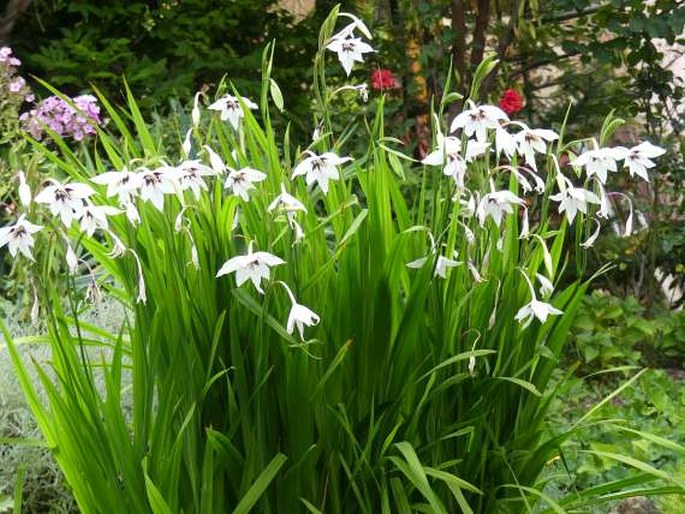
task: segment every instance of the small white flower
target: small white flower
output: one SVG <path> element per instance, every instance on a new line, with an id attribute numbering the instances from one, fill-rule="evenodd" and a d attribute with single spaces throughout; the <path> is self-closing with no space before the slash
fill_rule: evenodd
<path id="1" fill-rule="evenodd" d="M 271 202 L 266 211 L 271 212 L 276 209 L 281 209 L 289 213 L 293 213 L 298 211 L 307 212 L 306 208 L 303 203 L 286 191 L 284 184 L 281 184 L 281 193 Z"/>
<path id="2" fill-rule="evenodd" d="M 352 70 L 354 62 L 363 62 L 363 54 L 376 51 L 368 44 L 363 42 L 361 38 L 349 37 L 342 38 L 340 37 L 332 40 L 326 47 L 328 49 L 338 54 L 338 58 L 348 77 Z"/>
<path id="3" fill-rule="evenodd" d="M 488 148 L 488 143 L 483 143 L 469 139 L 467 142 L 465 155 L 462 155 L 462 144 L 460 140 L 452 136 L 444 137 L 441 133 L 437 133 L 437 138 L 438 148 L 423 158 L 422 163 L 427 165 L 442 166 L 444 175 L 452 177 L 460 190 L 464 188 L 464 179 L 467 168 L 467 164 L 486 152 Z"/>
<path id="4" fill-rule="evenodd" d="M 576 167 L 585 167 L 588 178 L 595 175 L 602 184 L 606 183 L 608 171 L 617 172 L 617 160 L 625 159 L 627 150 L 622 147 L 616 147 L 612 148 L 598 148 L 586 151 L 569 163 Z"/>
<path id="5" fill-rule="evenodd" d="M 65 259 L 66 258 L 69 274 L 74 275 L 78 272 L 78 258 L 68 240 L 65 240 L 67 248 Z"/>
<path id="6" fill-rule="evenodd" d="M 19 252 L 32 261 L 36 260 L 32 257 L 31 249 L 35 242 L 33 235 L 44 227 L 30 223 L 25 219 L 25 215 L 22 214 L 15 224 L 7 227 L 0 227 L 0 247 L 7 245 L 11 256 L 15 258 L 18 252 Z"/>
<path id="7" fill-rule="evenodd" d="M 596 224 L 596 228 L 592 235 L 584 242 L 579 245 L 586 249 L 587 249 L 593 246 L 594 243 L 597 239 L 600 233 L 601 229 L 601 225 L 597 219 L 594 219 L 594 220 Z"/>
<path id="8" fill-rule="evenodd" d="M 301 339 L 304 342 L 304 326 L 315 326 L 320 322 L 320 318 L 317 314 L 307 307 L 298 303 L 289 287 L 284 282 L 279 282 L 286 290 L 291 301 L 292 305 L 287 322 L 286 327 L 288 334 L 292 334 L 296 326 Z"/>
<path id="9" fill-rule="evenodd" d="M 224 187 L 232 190 L 233 194 L 240 197 L 245 201 L 249 201 L 249 191 L 255 189 L 254 183 L 263 181 L 268 176 L 262 172 L 252 168 L 247 167 L 239 170 L 233 170 L 229 173 L 225 182 Z"/>
<path id="10" fill-rule="evenodd" d="M 540 287 L 539 292 L 542 297 L 546 297 L 551 295 L 554 291 L 554 287 L 551 281 L 546 277 L 540 273 L 536 273 L 537 278 L 540 283 Z"/>
<path id="11" fill-rule="evenodd" d="M 542 323 L 546 321 L 549 315 L 559 315 L 564 313 L 561 310 L 557 309 L 550 304 L 537 300 L 533 286 L 530 280 L 525 273 L 522 273 L 529 287 L 532 299 L 530 303 L 522 307 L 516 314 L 515 319 L 520 322 L 524 322 L 523 327 L 524 328 L 528 327 L 535 317 Z"/>
<path id="12" fill-rule="evenodd" d="M 456 267 L 462 264 L 462 262 L 447 258 L 439 254 L 435 268 L 434 275 L 441 278 L 446 279 L 447 270 L 450 268 Z M 420 270 L 427 261 L 429 257 L 423 257 L 410 262 L 406 264 L 407 267 Z"/>
<path id="13" fill-rule="evenodd" d="M 559 173 L 556 177 L 562 191 L 554 195 L 550 195 L 549 199 L 559 202 L 559 214 L 566 212 L 566 215 L 570 225 L 573 222 L 578 211 L 587 214 L 588 204 L 593 203 L 598 205 L 602 204 L 600 198 L 593 192 L 580 188 L 574 187 L 570 181 Z"/>
<path id="14" fill-rule="evenodd" d="M 108 223 L 107 216 L 117 215 L 122 212 L 118 209 L 107 205 L 99 206 L 89 204 L 83 208 L 79 222 L 81 231 L 88 235 L 90 237 L 92 237 L 96 229 L 108 230 Z"/>
<path id="15" fill-rule="evenodd" d="M 135 204 L 132 201 L 128 201 L 122 204 L 125 210 L 126 216 L 130 223 L 135 226 L 139 224 L 141 220 L 138 210 Z"/>
<path id="16" fill-rule="evenodd" d="M 130 172 L 125 168 L 121 171 L 106 172 L 89 179 L 94 183 L 107 186 L 106 196 L 109 198 L 117 195 L 121 203 L 125 203 L 130 202 L 131 198 L 137 195 L 137 191 L 141 184 L 140 178 L 136 173 Z"/>
<path id="17" fill-rule="evenodd" d="M 288 334 L 292 334 L 296 326 L 302 341 L 304 341 L 304 327 L 307 326 L 309 327 L 317 325 L 320 321 L 320 317 L 314 312 L 306 306 L 297 303 L 293 303 L 288 318 L 286 328 Z"/>
<path id="18" fill-rule="evenodd" d="M 545 129 L 531 129 L 524 125 L 523 130 L 519 131 L 514 137 L 517 143 L 519 152 L 524 157 L 527 164 L 537 171 L 537 166 L 535 160 L 535 153 L 547 154 L 547 143 L 558 139 L 559 137 L 557 133 L 551 130 Z"/>
<path id="19" fill-rule="evenodd" d="M 499 125 L 495 129 L 495 147 L 498 152 L 504 153 L 510 161 L 516 153 L 518 146 L 515 137 L 508 132 L 505 128 Z"/>
<path id="20" fill-rule="evenodd" d="M 194 96 L 193 109 L 192 107 L 191 116 L 192 122 L 194 127 L 198 127 L 200 123 L 200 118 L 201 114 L 199 106 L 199 102 L 200 92 L 196 92 Z"/>
<path id="21" fill-rule="evenodd" d="M 54 181 L 51 185 L 45 187 L 35 198 L 35 202 L 49 205 L 52 216 L 59 216 L 66 227 L 70 226 L 73 220 L 79 218 L 84 205 L 84 200 L 96 192 L 90 186 L 80 183 L 61 184 Z"/>
<path id="22" fill-rule="evenodd" d="M 179 175 L 179 182 L 181 190 L 185 191 L 190 188 L 196 199 L 199 199 L 202 190 L 209 190 L 202 177 L 216 175 L 216 172 L 211 168 L 203 164 L 198 160 L 185 160 L 179 164 L 177 168 Z"/>
<path id="23" fill-rule="evenodd" d="M 210 165 L 213 170 L 216 174 L 222 174 L 226 171 L 227 167 L 221 158 L 212 148 L 207 145 L 204 145 L 204 149 L 206 150 L 209 155 Z"/>
<path id="24" fill-rule="evenodd" d="M 244 113 L 238 97 L 228 94 L 224 96 L 208 106 L 208 109 L 220 111 L 220 117 L 223 122 L 228 120 L 235 130 L 237 130 L 241 121 L 244 117 Z M 255 103 L 244 97 L 239 98 L 248 109 L 257 109 L 258 107 Z"/>
<path id="25" fill-rule="evenodd" d="M 285 261 L 278 257 L 267 252 L 260 251 L 256 252 L 252 252 L 253 242 L 250 242 L 247 254 L 233 257 L 224 263 L 215 276 L 218 277 L 235 272 L 236 274 L 236 283 L 238 288 L 249 279 L 251 280 L 258 292 L 264 295 L 264 292 L 261 287 L 261 279 L 270 279 L 270 267 L 285 264 Z"/>
<path id="26" fill-rule="evenodd" d="M 337 166 L 346 162 L 351 161 L 351 157 L 340 157 L 331 152 L 326 152 L 320 156 L 310 151 L 306 152 L 310 155 L 297 165 L 293 171 L 292 177 L 306 175 L 305 179 L 308 186 L 317 183 L 326 195 L 328 191 L 328 184 L 329 180 L 339 180 L 339 174 Z"/>
<path id="27" fill-rule="evenodd" d="M 137 173 L 141 183 L 140 198 L 144 201 L 149 201 L 160 211 L 164 211 L 164 194 L 174 194 L 178 185 L 177 179 L 179 174 L 177 170 L 168 166 L 163 166 L 154 170 L 143 168 Z"/>
<path id="28" fill-rule="evenodd" d="M 475 133 L 476 140 L 482 143 L 487 142 L 487 129 L 496 129 L 501 126 L 501 122 L 509 122 L 508 116 L 498 107 L 490 105 L 485 105 L 477 106 L 472 102 L 470 102 L 471 108 L 457 115 L 452 122 L 450 129 L 450 133 L 462 128 L 467 137 L 471 137 Z"/>
<path id="29" fill-rule="evenodd" d="M 182 149 L 183 153 L 186 157 L 189 156 L 190 152 L 192 148 L 191 142 L 191 138 L 192 128 L 191 128 L 187 130 L 184 140 L 182 144 Z"/>
<path id="30" fill-rule="evenodd" d="M 30 205 L 32 198 L 30 187 L 28 185 L 23 171 L 19 171 L 18 176 L 19 182 L 19 186 L 18 190 L 20 202 L 24 207 L 28 207 Z"/>
<path id="31" fill-rule="evenodd" d="M 644 142 L 629 149 L 623 165 L 628 167 L 630 176 L 637 175 L 649 182 L 648 169 L 653 168 L 656 164 L 650 159 L 658 157 L 666 153 L 666 150 L 648 142 Z"/>
<path id="32" fill-rule="evenodd" d="M 525 201 L 520 198 L 513 193 L 507 190 L 503 190 L 485 194 L 479 203 L 475 212 L 481 226 L 484 226 L 486 219 L 490 216 L 494 221 L 499 228 L 505 214 L 509 214 L 513 213 L 513 205 L 526 206 Z"/>

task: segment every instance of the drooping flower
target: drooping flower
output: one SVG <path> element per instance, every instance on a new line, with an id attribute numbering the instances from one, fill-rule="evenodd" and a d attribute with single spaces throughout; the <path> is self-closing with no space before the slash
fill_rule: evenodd
<path id="1" fill-rule="evenodd" d="M 388 89 L 399 88 L 399 82 L 390 69 L 384 68 L 376 68 L 371 73 L 371 82 L 372 88 L 376 91 L 380 91 Z"/>
<path id="2" fill-rule="evenodd" d="M 320 322 L 320 318 L 317 314 L 307 307 L 298 303 L 289 287 L 284 282 L 279 282 L 286 290 L 292 304 L 286 326 L 287 334 L 292 334 L 297 327 L 301 340 L 305 342 L 304 333 L 305 326 L 311 327 L 316 325 Z"/>
<path id="3" fill-rule="evenodd" d="M 138 174 L 129 171 L 125 166 L 122 171 L 115 171 L 105 172 L 90 179 L 94 183 L 107 186 L 106 196 L 109 198 L 117 195 L 120 202 L 124 204 L 130 202 L 131 198 L 137 196 L 137 191 L 142 184 L 141 180 Z"/>
<path id="4" fill-rule="evenodd" d="M 364 59 L 363 54 L 376 51 L 370 45 L 364 42 L 361 38 L 349 37 L 343 38 L 335 38 L 325 47 L 338 54 L 338 58 L 348 77 L 352 70 L 355 61 L 362 63 Z"/>
<path id="5" fill-rule="evenodd" d="M 486 105 L 476 106 L 473 102 L 469 102 L 472 107 L 457 115 L 452 122 L 450 129 L 451 133 L 461 128 L 469 139 L 475 133 L 476 140 L 484 144 L 487 139 L 487 130 L 500 127 L 501 122 L 509 122 L 509 119 L 505 112 L 498 107 L 490 105 Z"/>
<path id="6" fill-rule="evenodd" d="M 622 147 L 606 147 L 604 148 L 596 148 L 583 153 L 570 162 L 570 166 L 580 167 L 584 167 L 589 178 L 595 175 L 602 184 L 606 183 L 608 171 L 617 172 L 617 160 L 625 159 L 628 151 Z"/>
<path id="7" fill-rule="evenodd" d="M 251 280 L 258 292 L 264 294 L 261 285 L 262 278 L 268 280 L 270 277 L 270 267 L 285 264 L 285 261 L 278 257 L 267 252 L 259 251 L 253 253 L 253 242 L 249 242 L 247 254 L 233 257 L 224 263 L 216 274 L 217 278 L 224 275 L 235 272 L 236 274 L 236 283 L 239 288 L 246 280 Z"/>
<path id="8" fill-rule="evenodd" d="M 646 141 L 629 149 L 625 157 L 624 166 L 628 167 L 630 176 L 637 175 L 649 182 L 648 169 L 653 168 L 656 164 L 650 159 L 658 157 L 666 153 L 666 149 L 661 148 Z"/>
<path id="9" fill-rule="evenodd" d="M 18 251 L 33 262 L 35 260 L 31 252 L 31 250 L 35 242 L 33 235 L 42 229 L 42 226 L 31 223 L 25 219 L 23 213 L 14 225 L 4 227 L 0 227 L 0 247 L 7 245 L 11 256 L 16 257 Z"/>
<path id="10" fill-rule="evenodd" d="M 255 183 L 265 180 L 267 176 L 266 174 L 253 168 L 246 167 L 239 170 L 231 170 L 228 175 L 224 185 L 225 188 L 231 189 L 234 195 L 241 197 L 245 202 L 249 201 L 249 191 L 255 189 Z"/>
<path id="11" fill-rule="evenodd" d="M 450 268 L 456 267 L 462 264 L 462 262 L 439 255 L 436 262 L 435 267 L 434 275 L 441 278 L 446 279 L 447 270 Z M 406 266 L 410 268 L 417 269 L 421 269 L 430 257 L 426 256 L 407 263 Z"/>
<path id="12" fill-rule="evenodd" d="M 506 89 L 503 93 L 501 98 L 499 102 L 499 106 L 507 115 L 511 115 L 521 110 L 523 105 L 522 98 L 518 92 L 514 89 Z"/>
<path id="13" fill-rule="evenodd" d="M 209 105 L 207 109 L 215 110 L 221 112 L 220 117 L 222 121 L 228 121 L 237 131 L 241 121 L 244 117 L 243 109 L 238 98 L 229 94 L 227 94 Z M 255 103 L 244 97 L 239 98 L 248 109 L 257 109 L 258 107 Z"/>
<path id="14" fill-rule="evenodd" d="M 43 204 L 48 204 L 52 216 L 59 216 L 66 227 L 69 227 L 74 219 L 78 219 L 81 215 L 84 205 L 84 200 L 96 192 L 90 186 L 80 183 L 75 183 L 61 184 L 53 180 L 51 185 L 47 186 L 35 197 L 35 202 Z"/>
<path id="15" fill-rule="evenodd" d="M 284 184 L 281 184 L 281 193 L 271 202 L 266 211 L 271 212 L 276 209 L 281 209 L 289 213 L 293 213 L 298 211 L 307 212 L 306 208 L 303 203 L 286 191 Z"/>
<path id="16" fill-rule="evenodd" d="M 341 157 L 331 152 L 327 152 L 319 156 L 313 152 L 306 151 L 310 155 L 297 165 L 294 169 L 292 175 L 293 178 L 298 176 L 305 175 L 305 179 L 308 186 L 317 183 L 326 195 L 328 191 L 328 184 L 329 180 L 339 180 L 339 174 L 337 166 L 352 160 L 350 157 Z"/>
<path id="17" fill-rule="evenodd" d="M 527 283 L 532 297 L 531 302 L 520 308 L 515 317 L 516 321 L 523 322 L 523 328 L 527 328 L 535 317 L 542 323 L 546 322 L 549 315 L 559 315 L 564 313 L 550 304 L 538 300 L 535 294 L 535 291 L 530 280 L 524 272 L 521 272 Z"/>

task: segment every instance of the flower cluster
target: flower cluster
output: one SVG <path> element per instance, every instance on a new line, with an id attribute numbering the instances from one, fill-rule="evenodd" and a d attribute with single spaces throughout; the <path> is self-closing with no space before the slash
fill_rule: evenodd
<path id="1" fill-rule="evenodd" d="M 521 197 L 511 190 L 496 190 L 492 180 L 491 191 L 485 194 L 470 190 L 470 178 L 467 173 L 471 166 L 480 162 L 487 168 L 492 157 L 498 164 L 492 173 L 510 172 L 525 195 L 532 192 L 540 195 L 547 193 L 549 198 L 558 204 L 558 212 L 564 215 L 569 224 L 573 223 L 578 213 L 592 216 L 598 228 L 582 245 L 586 248 L 592 245 L 598 236 L 600 228 L 598 218 L 607 218 L 610 213 L 610 195 L 628 199 L 623 193 L 606 193 L 605 188 L 608 172 L 617 172 L 620 166 L 627 168 L 631 176 L 636 175 L 648 181 L 648 169 L 656 166 L 652 160 L 666 151 L 646 141 L 631 148 L 617 147 L 600 147 L 596 140 L 591 139 L 592 147 L 569 159 L 570 173 L 562 171 L 555 157 L 549 153 L 549 145 L 560 137 L 554 130 L 529 128 L 526 124 L 510 120 L 504 109 L 491 105 L 477 105 L 468 100 L 466 109 L 452 120 L 449 136 L 437 133 L 437 148 L 423 159 L 423 164 L 442 167 L 443 174 L 454 179 L 455 199 L 463 205 L 460 214 L 465 228 L 468 218 L 474 217 L 481 228 L 486 228 L 489 219 L 499 231 L 506 216 L 512 214 L 517 207 L 523 211 L 519 238 L 531 237 L 527 206 L 533 202 Z M 518 312 L 517 319 L 528 325 L 534 317 L 545 323 L 548 316 L 562 313 L 557 309 L 537 299 L 530 279 L 526 276 L 531 292 L 532 300 Z M 454 267 L 462 263 L 440 255 L 436 264 L 436 275 L 445 279 L 448 267 Z M 549 181 L 542 178 L 538 169 L 538 161 L 541 157 L 552 164 L 555 180 Z M 632 229 L 632 203 L 626 223 L 625 235 L 629 235 Z M 471 255 L 465 257 L 477 282 L 481 278 L 472 265 Z M 420 267 L 430 259 L 424 258 L 410 262 L 409 267 Z M 583 185 L 573 185 L 573 177 L 582 177 Z M 554 195 L 549 189 L 556 183 L 558 190 Z M 550 281 L 546 277 L 539 275 L 540 280 Z M 591 204 L 595 206 L 595 212 L 590 211 Z M 547 269 L 552 277 L 554 270 Z"/>
<path id="2" fill-rule="evenodd" d="M 91 95 L 81 95 L 70 100 L 73 105 L 57 96 L 50 96 L 39 103 L 37 107 L 26 113 L 22 114 L 20 118 L 25 128 L 34 138 L 40 140 L 45 136 L 45 126 L 61 137 L 71 137 L 77 141 L 81 141 L 85 136 L 96 134 L 96 125 L 100 124 L 100 108 L 95 97 Z"/>
<path id="3" fill-rule="evenodd" d="M 376 91 L 381 91 L 389 89 L 394 89 L 399 87 L 399 82 L 391 70 L 384 68 L 374 69 L 371 74 L 371 82 L 372 88 Z"/>
<path id="4" fill-rule="evenodd" d="M 21 61 L 13 55 L 11 48 L 7 47 L 0 47 L 0 92 L 2 99 L 0 102 L 0 129 L 3 135 L 8 134 L 16 127 L 20 108 L 23 103 L 33 101 L 34 96 L 24 78 L 18 74 L 17 69 L 21 64 Z"/>

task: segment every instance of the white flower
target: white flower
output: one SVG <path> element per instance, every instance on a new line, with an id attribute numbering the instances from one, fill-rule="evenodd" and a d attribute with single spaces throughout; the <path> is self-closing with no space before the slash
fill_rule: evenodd
<path id="1" fill-rule="evenodd" d="M 441 255 L 439 255 L 437 259 L 434 275 L 444 279 L 446 279 L 447 270 L 450 268 L 456 267 L 462 264 L 462 262 L 447 258 Z M 415 269 L 420 269 L 425 264 L 429 257 L 423 257 L 410 262 L 406 264 L 407 267 Z"/>
<path id="2" fill-rule="evenodd" d="M 201 191 L 208 189 L 202 177 L 216 175 L 216 172 L 211 168 L 203 164 L 198 160 L 185 160 L 177 166 L 179 178 L 180 189 L 184 191 L 190 188 L 196 199 L 200 198 Z"/>
<path id="3" fill-rule="evenodd" d="M 140 223 L 141 219 L 137 208 L 132 201 L 128 201 L 122 204 L 125 210 L 126 216 L 129 221 L 132 225 L 136 225 Z"/>
<path id="4" fill-rule="evenodd" d="M 550 195 L 549 199 L 559 202 L 559 214 L 566 212 L 567 220 L 572 224 L 578 211 L 587 214 L 588 204 L 593 203 L 598 205 L 602 204 L 600 198 L 593 192 L 580 188 L 574 187 L 570 181 L 562 175 L 558 173 L 557 178 L 561 191 L 554 195 Z"/>
<path id="5" fill-rule="evenodd" d="M 546 321 L 549 315 L 559 315 L 564 313 L 561 310 L 557 309 L 550 304 L 537 300 L 533 286 L 530 280 L 525 273 L 522 273 L 529 287 L 532 299 L 530 303 L 525 305 L 516 314 L 515 319 L 520 322 L 524 322 L 523 328 L 526 328 L 532 322 L 533 318 L 537 318 L 542 324 Z"/>
<path id="6" fill-rule="evenodd" d="M 554 290 L 554 287 L 551 281 L 546 277 L 540 273 L 536 273 L 537 278 L 540 283 L 540 287 L 539 292 L 541 296 L 546 297 L 552 294 Z"/>
<path id="7" fill-rule="evenodd" d="M 121 213 L 121 211 L 113 207 L 105 205 L 102 206 L 98 206 L 90 204 L 85 206 L 82 211 L 80 219 L 80 230 L 89 236 L 89 237 L 93 235 L 96 229 L 108 230 L 108 222 L 107 217 Z"/>
<path id="8" fill-rule="evenodd" d="M 535 153 L 547 154 L 547 146 L 546 142 L 550 142 L 559 138 L 558 134 L 552 130 L 544 129 L 530 129 L 524 125 L 523 130 L 519 131 L 514 137 L 518 146 L 519 153 L 524 156 L 526 163 L 532 167 L 537 172 L 537 166 L 535 160 Z"/>
<path id="9" fill-rule="evenodd" d="M 288 318 L 286 328 L 288 334 L 292 334 L 296 326 L 300 336 L 300 337 L 304 342 L 304 326 L 316 326 L 320 321 L 320 317 L 310 309 L 303 305 L 297 303 L 293 303 Z"/>
<path id="10" fill-rule="evenodd" d="M 477 106 L 471 102 L 472 108 L 457 115 L 451 123 L 450 133 L 462 128 L 469 139 L 475 132 L 476 140 L 482 143 L 486 142 L 487 138 L 487 129 L 497 129 L 502 124 L 499 122 L 509 122 L 508 116 L 498 107 L 490 105 Z"/>
<path id="11" fill-rule="evenodd" d="M 18 175 L 19 183 L 18 194 L 19 192 L 19 198 L 21 202 L 24 207 L 28 207 L 30 205 L 32 198 L 30 187 L 28 185 L 23 171 L 19 171 Z"/>
<path id="12" fill-rule="evenodd" d="M 84 205 L 83 201 L 96 192 L 88 185 L 80 183 L 61 184 L 53 181 L 53 183 L 42 190 L 35 198 L 35 202 L 49 205 L 50 211 L 53 216 L 59 216 L 66 227 L 70 226 L 73 220 L 79 218 Z"/>
<path id="13" fill-rule="evenodd" d="M 361 38 L 349 37 L 342 38 L 340 37 L 332 40 L 325 48 L 337 53 L 340 62 L 348 76 L 350 75 L 354 62 L 363 62 L 363 54 L 376 51 L 370 45 L 362 41 Z"/>
<path id="14" fill-rule="evenodd" d="M 136 173 L 130 172 L 125 168 L 121 171 L 116 171 L 106 172 L 89 179 L 94 183 L 107 186 L 106 197 L 118 196 L 121 203 L 125 203 L 129 202 L 131 198 L 137 194 L 137 191 L 141 184 L 140 178 Z"/>
<path id="15" fill-rule="evenodd" d="M 66 256 L 65 256 L 68 268 L 69 274 L 74 275 L 78 272 L 78 258 L 71 245 L 68 239 L 65 239 L 66 244 L 67 248 Z"/>
<path id="16" fill-rule="evenodd" d="M 267 252 L 260 251 L 256 252 L 252 252 L 253 242 L 250 242 L 247 254 L 233 257 L 224 263 L 217 273 L 216 278 L 234 272 L 236 273 L 236 283 L 239 288 L 247 279 L 251 280 L 258 292 L 262 294 L 264 293 L 260 285 L 263 278 L 268 280 L 270 277 L 270 267 L 285 264 L 284 260 Z"/>
<path id="17" fill-rule="evenodd" d="M 558 315 L 563 314 L 563 311 L 557 309 L 550 304 L 540 301 L 533 295 L 531 302 L 522 307 L 516 314 L 515 319 L 520 322 L 524 322 L 523 328 L 528 326 L 532 321 L 533 318 L 537 318 L 542 324 L 546 321 L 549 315 Z"/>
<path id="18" fill-rule="evenodd" d="M 220 111 L 220 117 L 222 121 L 229 121 L 233 128 L 237 130 L 239 126 L 241 119 L 244 118 L 244 113 L 240 101 L 241 100 L 246 107 L 250 109 L 257 109 L 258 107 L 255 103 L 244 97 L 239 98 L 229 94 L 228 94 L 209 105 L 208 108 L 212 110 Z"/>
<path id="19" fill-rule="evenodd" d="M 362 34 L 369 39 L 373 39 L 372 34 L 363 22 L 363 21 L 356 16 L 352 14 L 344 12 L 340 12 L 337 17 L 344 17 L 349 18 L 353 21 L 332 37 L 332 39 L 337 39 L 352 36 L 355 29 L 359 29 Z"/>
<path id="20" fill-rule="evenodd" d="M 513 205 L 516 204 L 521 206 L 525 206 L 525 201 L 520 198 L 513 193 L 507 190 L 503 190 L 485 194 L 479 203 L 475 212 L 481 226 L 484 226 L 487 217 L 491 217 L 497 226 L 500 227 L 504 214 L 513 214 Z"/>
<path id="21" fill-rule="evenodd" d="M 648 142 L 644 142 L 629 149 L 624 162 L 624 166 L 628 166 L 631 177 L 636 174 L 648 182 L 649 180 L 647 169 L 655 167 L 655 163 L 650 159 L 658 157 L 666 153 L 666 150 Z"/>
<path id="22" fill-rule="evenodd" d="M 284 184 L 281 184 L 281 193 L 271 202 L 266 211 L 271 212 L 276 209 L 281 209 L 289 213 L 294 213 L 297 211 L 307 212 L 307 211 L 303 203 L 286 191 Z"/>
<path id="23" fill-rule="evenodd" d="M 457 185 L 460 189 L 464 189 L 464 179 L 467 168 L 467 163 L 471 162 L 477 157 L 486 152 L 488 148 L 488 143 L 483 143 L 468 139 L 465 155 L 462 155 L 462 144 L 460 140 L 452 136 L 445 137 L 439 132 L 437 136 L 438 148 L 423 158 L 422 163 L 428 165 L 443 166 L 443 173 L 447 176 L 453 177 Z"/>
<path id="24" fill-rule="evenodd" d="M 17 253 L 20 252 L 29 259 L 34 261 L 31 251 L 35 241 L 32 235 L 44 227 L 30 223 L 25 219 L 25 215 L 21 215 L 15 224 L 7 227 L 0 227 L 0 247 L 7 245 L 11 256 L 16 257 Z"/>
<path id="25" fill-rule="evenodd" d="M 179 174 L 177 170 L 168 166 L 163 166 L 154 170 L 143 168 L 137 173 L 141 181 L 140 198 L 144 201 L 150 201 L 159 211 L 163 211 L 164 207 L 164 194 L 174 194 L 178 185 L 177 179 Z"/>
<path id="26" fill-rule="evenodd" d="M 194 96 L 194 100 L 193 107 L 191 112 L 191 116 L 192 122 L 194 127 L 198 127 L 200 122 L 200 118 L 201 114 L 199 106 L 199 102 L 200 92 L 196 92 Z"/>
<path id="27" fill-rule="evenodd" d="M 192 128 L 191 128 L 187 130 L 184 140 L 182 144 L 182 149 L 183 153 L 186 157 L 189 156 L 190 152 L 192 148 L 191 141 L 190 137 L 191 139 Z"/>
<path id="28" fill-rule="evenodd" d="M 227 167 L 221 158 L 212 148 L 207 145 L 204 145 L 204 149 L 206 150 L 209 155 L 210 165 L 216 174 L 221 174 L 226 171 Z"/>
<path id="29" fill-rule="evenodd" d="M 584 242 L 579 245 L 586 249 L 587 249 L 593 246 L 594 243 L 598 237 L 600 233 L 601 229 L 601 225 L 597 219 L 594 219 L 594 220 L 596 224 L 596 228 L 592 235 Z"/>
<path id="30" fill-rule="evenodd" d="M 518 146 L 515 137 L 508 132 L 504 127 L 498 125 L 495 129 L 495 145 L 497 152 L 504 153 L 510 161 L 516 152 Z"/>
<path id="31" fill-rule="evenodd" d="M 321 188 L 325 195 L 328 191 L 328 184 L 329 180 L 339 180 L 339 175 L 337 166 L 346 162 L 351 161 L 351 157 L 340 157 L 331 152 L 327 152 L 319 156 L 311 151 L 308 151 L 309 156 L 297 165 L 293 171 L 292 177 L 305 175 L 307 185 L 310 186 L 316 182 Z"/>
<path id="32" fill-rule="evenodd" d="M 249 191 L 255 189 L 254 182 L 260 182 L 266 179 L 267 175 L 262 172 L 252 168 L 247 167 L 239 170 L 233 170 L 229 173 L 224 185 L 225 188 L 231 189 L 234 195 L 241 197 L 245 202 L 249 201 Z"/>
<path id="33" fill-rule="evenodd" d="M 304 326 L 315 326 L 320 322 L 320 318 L 317 314 L 307 307 L 298 303 L 289 287 L 284 282 L 279 282 L 286 290 L 291 301 L 292 305 L 287 322 L 286 327 L 288 334 L 292 334 L 296 326 L 297 327 L 301 340 L 304 341 Z"/>
<path id="34" fill-rule="evenodd" d="M 606 183 L 608 171 L 617 172 L 617 160 L 625 159 L 627 150 L 622 147 L 616 147 L 612 148 L 598 148 L 591 150 L 585 152 L 569 163 L 573 166 L 580 167 L 585 167 L 588 178 L 595 175 L 602 184 Z"/>

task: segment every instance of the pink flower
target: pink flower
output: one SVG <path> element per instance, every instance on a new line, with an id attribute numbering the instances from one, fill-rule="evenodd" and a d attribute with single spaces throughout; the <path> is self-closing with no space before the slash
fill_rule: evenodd
<path id="1" fill-rule="evenodd" d="M 24 128 L 36 139 L 42 139 L 45 125 L 61 137 L 71 137 L 78 141 L 96 133 L 95 125 L 100 124 L 100 108 L 95 97 L 91 95 L 82 95 L 72 99 L 73 103 L 80 112 L 75 109 L 67 102 L 56 96 L 52 96 L 45 99 L 34 109 L 28 113 L 24 113 L 20 118 L 24 124 Z"/>
<path id="2" fill-rule="evenodd" d="M 508 115 L 518 112 L 522 109 L 523 102 L 521 97 L 517 91 L 512 89 L 505 90 L 499 103 L 500 108 Z"/>
<path id="3" fill-rule="evenodd" d="M 372 88 L 377 91 L 381 91 L 385 89 L 393 89 L 399 87 L 399 83 L 397 79 L 394 75 L 391 70 L 383 68 L 379 69 L 374 69 L 371 74 L 371 78 Z"/>

